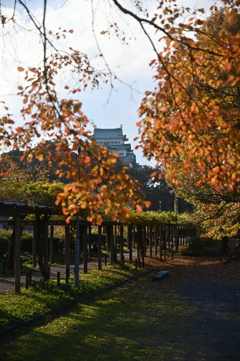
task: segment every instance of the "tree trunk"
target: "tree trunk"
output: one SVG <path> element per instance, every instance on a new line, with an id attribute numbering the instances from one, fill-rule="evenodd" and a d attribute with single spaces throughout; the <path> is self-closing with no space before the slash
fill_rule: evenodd
<path id="1" fill-rule="evenodd" d="M 227 254 L 228 254 L 229 248 L 228 244 L 229 238 L 228 236 L 224 236 L 223 238 L 222 236 L 222 247 L 221 251 L 226 253 Z"/>

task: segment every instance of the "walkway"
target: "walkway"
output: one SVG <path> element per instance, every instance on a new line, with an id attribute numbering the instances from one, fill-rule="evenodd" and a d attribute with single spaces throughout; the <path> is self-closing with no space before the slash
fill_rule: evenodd
<path id="1" fill-rule="evenodd" d="M 12 276 L 0 277 L 0 295 L 2 295 L 14 292 L 15 287 L 14 289 L 15 282 L 13 274 Z M 60 272 L 60 277 L 65 277 L 66 273 L 65 265 L 59 265 L 50 268 L 50 279 L 56 279 L 57 277 L 57 273 Z M 34 280 L 38 281 L 43 278 L 40 271 L 38 270 L 33 270 L 32 273 L 32 280 Z M 88 262 L 88 269 L 96 269 L 97 267 L 97 259 L 90 259 Z M 21 274 L 21 287 L 25 285 L 26 283 L 26 273 Z M 74 265 L 70 265 L 70 274 L 73 275 L 74 271 Z M 80 273 L 83 272 L 83 266 L 81 262 L 80 267 Z"/>
<path id="2" fill-rule="evenodd" d="M 0 277 L 0 296 L 3 295 L 14 292 L 15 288 L 15 282 L 14 275 L 10 276 Z M 66 277 L 66 265 L 58 265 L 56 266 L 50 267 L 50 279 L 57 279 L 57 273 L 60 272 L 60 277 Z M 87 268 L 88 270 L 93 269 L 97 269 L 98 262 L 97 258 L 92 257 L 88 259 Z M 39 280 L 43 279 L 43 278 L 39 270 L 32 270 L 32 280 L 40 281 Z M 26 273 L 21 274 L 21 279 L 20 283 L 22 288 L 26 283 Z M 124 261 L 127 262 L 129 261 L 129 252 L 125 251 L 124 254 Z M 70 267 L 70 275 L 74 275 L 74 263 Z M 133 259 L 136 259 L 137 255 L 137 251 L 133 249 L 132 254 Z M 84 272 L 83 271 L 83 261 L 81 258 L 80 263 L 80 273 Z M 104 265 L 105 261 L 103 256 L 102 261 L 102 265 Z M 120 263 L 120 256 L 118 253 L 117 258 Z M 108 255 L 107 260 L 109 264 L 109 257 Z"/>

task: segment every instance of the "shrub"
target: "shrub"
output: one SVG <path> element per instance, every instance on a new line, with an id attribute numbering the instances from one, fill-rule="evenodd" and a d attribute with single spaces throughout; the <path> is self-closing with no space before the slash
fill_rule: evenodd
<path id="1" fill-rule="evenodd" d="M 220 241 L 214 239 L 197 236 L 195 237 L 190 237 L 188 242 L 188 246 L 186 250 L 183 253 L 189 254 L 196 255 L 205 247 L 219 247 L 220 245 Z"/>
<path id="2" fill-rule="evenodd" d="M 9 252 L 10 242 L 11 235 L 12 231 L 1 229 L 0 230 L 0 256 L 3 257 L 3 255 L 8 253 Z"/>
<path id="3" fill-rule="evenodd" d="M 92 244 L 95 243 L 97 244 L 98 242 L 98 234 L 96 233 L 91 233 L 91 242 Z M 107 235 L 103 234 L 101 236 L 102 243 L 103 245 L 106 244 L 106 236 Z"/>
<path id="4" fill-rule="evenodd" d="M 32 247 L 33 239 L 33 235 L 27 232 L 24 232 L 21 237 L 21 252 L 25 252 L 32 253 Z"/>

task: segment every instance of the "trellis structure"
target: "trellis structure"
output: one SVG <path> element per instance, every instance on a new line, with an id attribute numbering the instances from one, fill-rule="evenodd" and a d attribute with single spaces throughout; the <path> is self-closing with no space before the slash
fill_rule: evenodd
<path id="1" fill-rule="evenodd" d="M 13 218 L 13 223 L 14 251 L 13 249 L 14 257 L 14 263 L 15 285 L 15 291 L 16 293 L 20 292 L 20 278 L 21 260 L 20 256 L 21 234 L 22 222 L 26 216 L 30 214 L 34 214 L 39 217 L 43 216 L 42 224 L 45 235 L 45 242 L 47 243 L 48 232 L 47 231 L 48 223 L 47 223 L 53 210 L 53 208 L 45 206 L 37 205 L 32 205 L 10 202 L 4 202 L 0 201 L 0 216 L 7 216 Z"/>
<path id="2" fill-rule="evenodd" d="M 101 225 L 97 226 L 97 243 L 96 247 L 97 267 L 100 271 L 102 267 L 103 257 L 102 249 L 103 243 L 103 234 L 106 234 L 106 248 L 109 254 L 110 263 L 120 262 L 124 264 L 124 258 L 127 251 L 128 261 L 131 263 L 136 260 L 144 265 L 144 259 L 147 255 L 150 257 L 159 257 L 160 262 L 166 249 L 177 251 L 179 246 L 187 243 L 187 237 L 195 235 L 195 228 L 190 225 L 172 224 L 174 223 L 164 224 L 138 225 L 131 224 L 125 225 L 117 222 L 103 221 Z M 72 249 L 70 247 L 70 233 L 71 227 L 76 227 L 76 220 L 73 219 L 68 225 L 63 219 L 56 220 L 50 218 L 53 213 L 53 209 L 46 206 L 37 206 L 5 202 L 0 202 L 0 216 L 4 216 L 13 217 L 13 234 L 15 239 L 14 252 L 15 292 L 20 292 L 20 270 L 21 264 L 20 259 L 21 229 L 24 224 L 30 224 L 34 227 L 33 238 L 33 267 L 36 267 L 38 256 L 38 261 L 43 277 L 47 280 L 49 276 L 49 261 L 51 264 L 53 257 L 53 252 L 54 227 L 60 225 L 65 227 L 65 238 L 64 242 L 66 274 L 67 279 L 70 273 L 70 257 Z M 83 256 L 83 269 L 84 273 L 88 273 L 88 263 L 93 244 L 91 237 L 92 228 L 94 227 L 89 221 L 79 219 L 79 225 L 81 246 L 81 252 Z M 30 214 L 35 214 L 36 220 L 27 221 L 23 219 Z M 135 258 L 133 261 L 133 254 Z"/>

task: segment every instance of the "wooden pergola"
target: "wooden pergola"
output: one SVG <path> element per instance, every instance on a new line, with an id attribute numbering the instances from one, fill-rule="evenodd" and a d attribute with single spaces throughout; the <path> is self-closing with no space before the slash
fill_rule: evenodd
<path id="1" fill-rule="evenodd" d="M 30 205 L 21 203 L 9 202 L 0 201 L 0 216 L 13 217 L 13 225 L 15 241 L 14 248 L 14 259 L 15 281 L 15 291 L 16 293 L 20 292 L 20 280 L 21 260 L 20 255 L 21 233 L 21 223 L 27 215 L 51 215 L 53 211 L 53 208 L 47 206 L 39 205 Z"/>
<path id="2" fill-rule="evenodd" d="M 125 225 L 118 222 L 103 220 L 102 224 L 98 226 L 97 253 L 98 269 L 100 270 L 102 266 L 102 240 L 103 228 L 106 235 L 106 245 L 109 252 L 110 259 L 110 263 L 114 263 L 117 259 L 116 248 L 118 246 L 120 256 L 120 261 L 124 263 L 124 228 L 127 241 L 127 245 L 129 254 L 128 261 L 132 264 L 133 248 L 136 248 L 136 260 L 140 262 L 141 258 L 143 264 L 147 249 L 150 257 L 154 255 L 162 260 L 166 248 L 177 251 L 179 245 L 185 245 L 187 237 L 194 235 L 195 231 L 194 227 L 190 225 L 171 224 L 135 225 Z M 0 216 L 12 217 L 11 223 L 13 223 L 13 234 L 15 242 L 14 249 L 15 290 L 16 293 L 20 292 L 20 280 L 21 260 L 20 256 L 21 246 L 21 229 L 24 224 L 34 225 L 33 250 L 33 265 L 36 266 L 37 246 L 41 246 L 41 254 L 38 253 L 39 264 L 42 274 L 49 275 L 49 258 L 51 262 L 53 251 L 53 229 L 55 225 L 61 225 L 65 227 L 65 256 L 66 278 L 70 271 L 70 226 L 76 225 L 76 220 L 72 219 L 68 225 L 64 219 L 52 219 L 49 217 L 55 213 L 53 208 L 47 206 L 37 205 L 31 205 L 9 202 L 0 201 Z M 91 232 L 93 225 L 85 219 L 79 219 L 79 226 L 83 257 L 83 270 L 86 274 L 88 270 L 88 258 L 91 251 Z M 28 215 L 35 215 L 36 220 L 23 220 Z M 48 227 L 51 226 L 50 243 L 48 237 Z M 118 245 L 116 244 L 117 233 L 118 235 Z"/>

